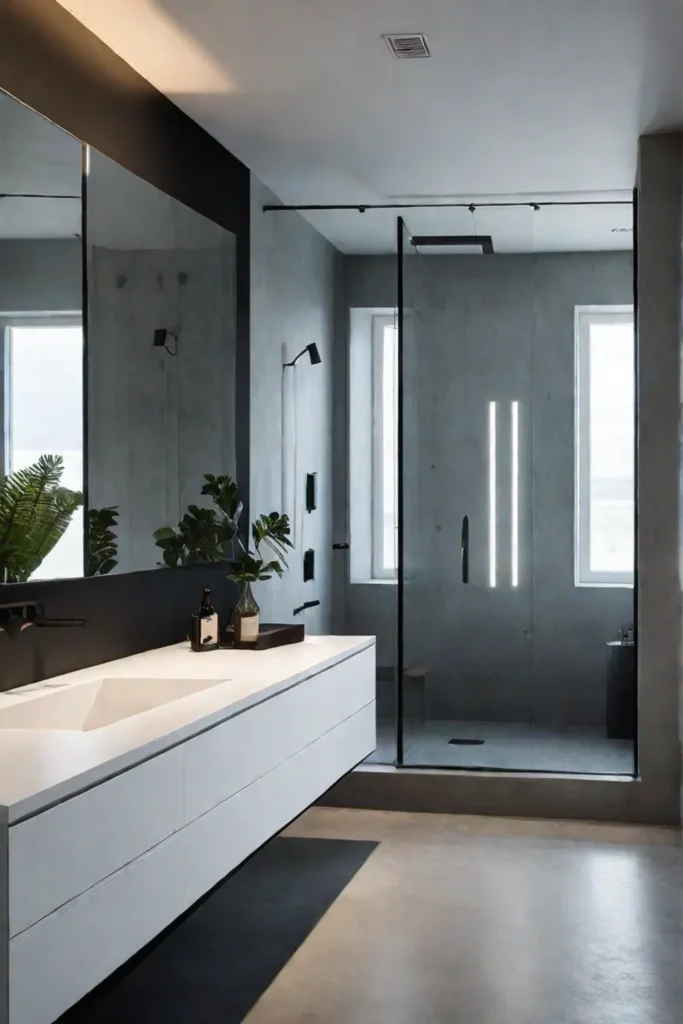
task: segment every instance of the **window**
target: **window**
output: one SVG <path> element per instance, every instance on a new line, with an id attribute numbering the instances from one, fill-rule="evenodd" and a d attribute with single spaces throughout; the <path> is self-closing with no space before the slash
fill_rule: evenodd
<path id="1" fill-rule="evenodd" d="M 372 340 L 373 387 L 372 392 L 373 414 L 372 503 L 373 537 L 372 548 L 372 575 L 374 579 L 393 579 L 397 571 L 397 444 L 398 345 L 397 328 L 393 316 L 373 315 Z"/>
<path id="2" fill-rule="evenodd" d="M 42 454 L 62 455 L 64 462 L 62 485 L 71 489 L 83 491 L 83 340 L 80 314 L 50 314 L 40 315 L 0 314 L 0 352 L 3 348 L 4 384 L 0 396 L 3 400 L 1 461 L 4 474 L 32 465 Z M 31 578 L 42 579 L 83 575 L 83 510 L 78 510 L 64 534 Z"/>
<path id="3" fill-rule="evenodd" d="M 575 311 L 576 375 L 575 417 L 576 448 L 575 584 L 579 586 L 633 586 L 635 556 L 635 349 L 633 309 L 626 306 L 578 306 Z"/>
<path id="4" fill-rule="evenodd" d="M 397 577 L 397 448 L 398 350 L 395 311 L 390 308 L 353 308 L 350 317 L 349 379 L 349 478 L 350 578 L 352 583 L 393 584 Z"/>

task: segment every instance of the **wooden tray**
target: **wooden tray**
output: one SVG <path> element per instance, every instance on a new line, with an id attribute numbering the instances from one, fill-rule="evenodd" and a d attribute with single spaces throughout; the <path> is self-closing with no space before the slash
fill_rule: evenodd
<path id="1" fill-rule="evenodd" d="M 234 631 L 232 626 L 220 631 L 220 647 L 258 651 L 301 642 L 305 639 L 305 627 L 303 623 L 297 624 L 269 624 L 265 623 L 260 626 L 258 640 L 254 643 L 244 643 L 236 644 L 234 640 Z"/>

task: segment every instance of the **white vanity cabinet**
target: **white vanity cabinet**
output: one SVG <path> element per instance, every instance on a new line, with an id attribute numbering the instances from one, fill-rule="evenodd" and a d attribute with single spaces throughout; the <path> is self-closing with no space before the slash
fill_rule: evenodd
<path id="1" fill-rule="evenodd" d="M 159 843 L 182 827 L 183 747 L 179 746 L 166 752 L 10 828 L 8 833 L 9 903 L 9 937 L 14 937 Z"/>
<path id="2" fill-rule="evenodd" d="M 6 844 L 0 853 L 7 879 L 5 908 L 0 901 L 0 927 L 4 928 L 0 982 L 5 990 L 0 1011 L 0 1024 L 49 1024 L 117 968 L 371 752 L 375 746 L 375 650 L 372 644 L 217 722 L 181 742 L 27 818 L 5 827 Z"/>

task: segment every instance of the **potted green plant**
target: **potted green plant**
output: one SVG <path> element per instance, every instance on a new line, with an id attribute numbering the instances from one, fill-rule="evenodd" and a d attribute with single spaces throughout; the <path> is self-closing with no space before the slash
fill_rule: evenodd
<path id="1" fill-rule="evenodd" d="M 105 575 L 112 571 L 118 563 L 118 543 L 117 536 L 114 531 L 118 524 L 119 506 L 108 506 L 100 509 L 89 508 L 86 512 L 88 532 L 88 576 Z"/>
<path id="2" fill-rule="evenodd" d="M 34 464 L 0 478 L 0 583 L 25 582 L 36 571 L 64 534 L 75 512 L 83 503 L 83 493 L 60 486 L 64 465 L 62 457 L 57 455 L 42 455 Z"/>
<path id="3" fill-rule="evenodd" d="M 229 475 L 205 474 L 201 495 L 212 497 L 215 508 L 201 508 L 194 504 L 189 506 L 185 514 L 176 527 L 163 527 L 155 531 L 153 535 L 156 543 L 163 553 L 163 565 L 168 567 L 203 564 L 217 562 L 227 562 L 233 557 L 243 504 L 239 499 L 237 485 Z"/>
<path id="4" fill-rule="evenodd" d="M 234 637 L 236 645 L 257 643 L 260 623 L 260 610 L 251 588 L 254 583 L 270 580 L 274 574 L 281 578 L 287 566 L 286 558 L 287 550 L 293 547 L 290 537 L 290 526 L 287 514 L 273 513 L 262 515 L 252 524 L 251 533 L 254 548 L 253 552 L 238 539 L 239 552 L 231 563 L 229 577 L 241 584 L 241 593 L 233 614 Z M 265 547 L 276 558 L 268 558 L 264 551 Z"/>
<path id="5" fill-rule="evenodd" d="M 239 522 L 243 507 L 235 481 L 228 475 L 205 474 L 201 494 L 212 498 L 215 508 L 202 508 L 191 504 L 176 528 L 164 527 L 154 532 L 154 540 L 163 553 L 164 566 L 178 566 L 225 562 L 230 566 L 229 578 L 240 584 L 240 595 L 232 616 L 236 644 L 255 644 L 258 638 L 260 622 L 260 610 L 251 588 L 254 583 L 270 580 L 273 575 L 282 576 L 287 566 L 286 555 L 291 546 L 289 516 L 277 512 L 261 515 L 251 526 L 252 551 L 239 533 Z"/>

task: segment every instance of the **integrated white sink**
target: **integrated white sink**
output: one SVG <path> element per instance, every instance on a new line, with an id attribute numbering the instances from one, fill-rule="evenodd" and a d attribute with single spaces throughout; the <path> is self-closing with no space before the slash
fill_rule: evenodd
<path id="1" fill-rule="evenodd" d="M 0 709 L 0 729 L 91 731 L 191 695 L 219 684 L 227 680 L 160 679 L 142 678 L 104 678 L 87 683 L 73 685 L 68 688 Z"/>

